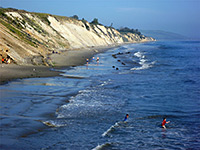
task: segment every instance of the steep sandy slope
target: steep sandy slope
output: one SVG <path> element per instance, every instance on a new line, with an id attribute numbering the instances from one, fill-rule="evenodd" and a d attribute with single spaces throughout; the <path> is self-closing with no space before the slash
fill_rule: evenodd
<path id="1" fill-rule="evenodd" d="M 98 24 L 92 24 L 84 20 L 77 20 L 73 18 L 66 17 L 40 13 L 32 13 L 20 10 L 12 9 L 5 9 L 1 8 L 0 11 L 0 58 L 10 57 L 12 61 L 18 64 L 23 64 L 50 65 L 48 56 L 53 53 L 62 53 L 63 51 L 70 50 L 93 47 L 98 46 L 106 46 L 116 44 L 120 44 L 126 42 L 138 42 L 149 41 L 153 40 L 152 38 L 142 37 L 136 34 L 129 33 L 123 34 L 119 33 L 116 29 Z"/>

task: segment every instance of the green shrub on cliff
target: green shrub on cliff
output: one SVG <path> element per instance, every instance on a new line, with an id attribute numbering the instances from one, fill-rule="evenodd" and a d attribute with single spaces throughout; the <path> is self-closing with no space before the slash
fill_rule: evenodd
<path id="1" fill-rule="evenodd" d="M 74 15 L 70 18 L 73 18 L 77 20 L 79 20 L 79 17 L 76 15 Z"/>
<path id="2" fill-rule="evenodd" d="M 6 22 L 7 21 L 5 21 L 1 19 L 0 18 L 0 23 L 3 25 L 13 33 L 15 34 L 20 38 L 26 41 L 26 42 L 32 46 L 36 47 L 37 45 L 34 43 L 33 43 L 32 39 L 25 34 L 25 32 L 23 32 L 11 24 Z"/>
<path id="3" fill-rule="evenodd" d="M 93 18 L 95 19 L 90 23 L 96 25 L 100 25 L 100 23 L 99 23 L 97 18 Z"/>
<path id="4" fill-rule="evenodd" d="M 131 29 L 127 27 L 123 27 L 125 28 L 116 29 L 121 33 L 129 33 L 138 34 L 140 37 L 141 33 L 138 29 Z"/>
<path id="5" fill-rule="evenodd" d="M 7 22 L 13 25 L 19 29 L 23 29 L 23 26 L 19 23 L 19 19 L 18 18 L 14 19 L 13 19 L 7 15 L 6 16 L 6 11 L 9 9 L 1 8 L 0 9 L 0 17 Z"/>
<path id="6" fill-rule="evenodd" d="M 0 15 L 1 17 L 5 17 L 6 16 L 5 11 L 5 9 L 4 8 L 0 8 Z"/>

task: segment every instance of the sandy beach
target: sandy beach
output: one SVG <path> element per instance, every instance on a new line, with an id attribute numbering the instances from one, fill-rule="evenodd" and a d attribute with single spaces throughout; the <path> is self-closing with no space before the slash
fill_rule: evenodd
<path id="1" fill-rule="evenodd" d="M 48 57 L 50 57 L 52 62 L 54 65 L 54 67 L 50 67 L 40 66 L 30 65 L 24 66 L 12 64 L 0 64 L 0 84 L 4 84 L 9 82 L 10 81 L 15 79 L 30 78 L 50 77 L 55 76 L 61 76 L 59 75 L 63 72 L 55 71 L 54 68 L 64 68 L 72 66 L 84 65 L 86 63 L 86 59 L 89 58 L 90 58 L 96 54 L 99 53 L 103 52 L 111 48 L 117 47 L 119 45 L 114 45 L 112 46 L 104 46 L 88 48 L 73 50 L 67 50 L 64 52 L 60 54 L 53 54 Z"/>
<path id="2" fill-rule="evenodd" d="M 0 84 L 4 84 L 14 79 L 30 78 L 35 77 L 44 77 L 59 76 L 61 72 L 56 71 L 52 71 L 51 68 L 42 66 L 23 66 L 12 64 L 1 64 L 0 67 Z"/>

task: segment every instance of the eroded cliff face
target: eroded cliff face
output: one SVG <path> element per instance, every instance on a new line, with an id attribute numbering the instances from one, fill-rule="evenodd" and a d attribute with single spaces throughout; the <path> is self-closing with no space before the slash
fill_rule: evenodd
<path id="1" fill-rule="evenodd" d="M 0 9 L 0 51 L 1 57 L 5 57 L 5 54 L 11 58 L 14 63 L 26 65 L 24 64 L 48 65 L 48 55 L 52 53 L 61 53 L 66 50 L 74 50 L 84 48 L 99 46 L 106 46 L 116 44 L 121 44 L 125 42 L 140 42 L 151 41 L 155 39 L 130 33 L 121 34 L 115 29 L 110 27 L 106 27 L 102 25 L 91 24 L 85 20 L 77 20 L 72 18 L 39 13 L 32 13 L 24 11 L 19 10 L 7 9 Z"/>

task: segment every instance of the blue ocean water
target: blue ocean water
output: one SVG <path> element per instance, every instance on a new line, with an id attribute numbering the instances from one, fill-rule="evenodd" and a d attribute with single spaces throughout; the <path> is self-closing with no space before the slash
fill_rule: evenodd
<path id="1" fill-rule="evenodd" d="M 63 77 L 41 78 L 17 80 L 5 85 L 0 86 L 1 95 L 0 112 L 1 123 L 0 144 L 0 149 L 35 149 L 50 150 L 63 149 L 76 150 L 101 149 L 105 150 L 160 149 L 200 149 L 200 46 L 200 41 L 158 41 L 156 42 L 125 45 L 94 56 L 100 58 L 100 62 L 91 59 L 88 65 L 73 67 L 69 69 L 63 69 Z M 167 129 L 162 129 L 160 126 L 164 116 L 170 123 L 166 125 Z M 123 122 L 124 117 L 128 113 L 129 117 L 127 122 Z"/>

